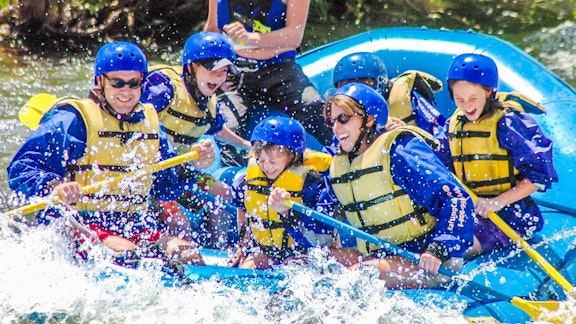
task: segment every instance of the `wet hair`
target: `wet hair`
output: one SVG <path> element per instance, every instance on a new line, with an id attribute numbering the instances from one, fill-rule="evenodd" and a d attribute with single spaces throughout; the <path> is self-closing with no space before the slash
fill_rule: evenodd
<path id="1" fill-rule="evenodd" d="M 204 101 L 208 99 L 200 92 L 198 84 L 196 77 L 196 73 L 194 69 L 193 64 L 200 64 L 195 62 L 183 66 L 183 70 L 184 80 L 185 85 L 190 93 L 192 93 L 194 97 L 200 101 Z"/>

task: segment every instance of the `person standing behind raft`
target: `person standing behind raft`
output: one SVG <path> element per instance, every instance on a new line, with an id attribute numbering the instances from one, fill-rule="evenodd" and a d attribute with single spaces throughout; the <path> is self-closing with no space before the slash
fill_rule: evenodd
<path id="1" fill-rule="evenodd" d="M 333 242 L 332 228 L 316 221 L 310 217 L 291 210 L 282 203 L 286 199 L 293 199 L 309 207 L 315 207 L 326 185 L 325 179 L 331 159 L 329 154 L 311 151 L 305 151 L 306 133 L 302 125 L 292 118 L 280 116 L 273 116 L 265 119 L 256 126 L 251 136 L 252 150 L 245 177 L 234 183 L 235 194 L 238 204 L 243 204 L 246 212 L 247 221 L 240 219 L 241 228 L 246 228 L 243 245 L 239 252 L 240 267 L 266 269 L 291 259 L 302 257 L 311 246 L 331 246 Z"/>
<path id="2" fill-rule="evenodd" d="M 281 0 L 246 2 L 231 0 L 210 0 L 208 17 L 204 31 L 223 32 L 230 37 L 238 57 L 238 66 L 241 72 L 238 83 L 231 87 L 219 98 L 225 105 L 222 109 L 228 121 L 227 125 L 239 135 L 246 138 L 251 130 L 246 129 L 249 110 L 265 104 L 298 120 L 310 134 L 314 136 L 322 145 L 328 145 L 331 141 L 331 133 L 323 126 L 322 113 L 322 98 L 295 60 L 296 52 L 302 41 L 306 25 L 310 0 Z M 222 156 L 224 165 L 245 165 L 246 161 L 232 150 L 224 148 Z"/>
<path id="3" fill-rule="evenodd" d="M 186 152 L 203 135 L 214 135 L 234 145 L 249 148 L 250 143 L 237 135 L 224 125 L 226 121 L 220 112 L 215 93 L 225 81 L 228 75 L 238 73 L 235 66 L 236 56 L 230 43 L 225 36 L 211 31 L 192 34 L 185 43 L 182 55 L 182 65 L 176 67 L 165 65 L 153 66 L 144 84 L 142 102 L 153 104 L 157 111 L 161 122 L 166 128 L 170 139 L 178 152 Z M 161 217 L 166 224 L 169 232 L 191 241 L 193 236 L 189 221 L 176 202 L 161 202 L 159 210 Z M 231 200 L 229 187 L 208 174 L 196 169 L 187 169 L 185 175 L 192 187 L 198 186 L 200 190 L 204 190 L 220 199 L 227 201 Z M 230 223 L 236 223 L 235 214 L 232 221 L 229 214 L 216 207 L 209 212 L 207 225 L 210 239 L 209 247 L 216 247 L 225 236 Z M 199 211 L 204 202 L 196 199 L 195 192 L 187 192 L 177 200 L 191 211 Z"/>
<path id="4" fill-rule="evenodd" d="M 78 212 L 78 221 L 93 231 L 105 246 L 117 252 L 148 250 L 160 253 L 156 256 L 174 258 L 181 262 L 193 264 L 205 264 L 196 248 L 186 241 L 167 235 L 158 229 L 158 220 L 147 214 L 147 198 L 149 194 L 161 200 L 174 200 L 182 191 L 183 183 L 179 180 L 175 168 L 127 179 L 119 184 L 106 187 L 105 192 L 84 195 L 81 187 L 131 172 L 177 155 L 152 105 L 144 105 L 139 102 L 142 91 L 141 85 L 148 71 L 148 65 L 144 53 L 134 44 L 127 42 L 114 42 L 102 45 L 95 58 L 95 87 L 86 99 L 65 98 L 60 101 L 44 115 L 39 126 L 29 137 L 17 153 L 8 167 L 9 184 L 12 190 L 27 197 L 54 195 L 59 196 L 64 204 L 74 204 Z M 193 145 L 190 150 L 200 151 L 200 157 L 192 163 L 199 167 L 211 164 L 214 160 L 214 151 L 211 142 Z M 38 222 L 45 224 L 60 216 L 55 209 L 47 209 L 39 217 Z M 152 244 L 159 249 L 149 249 Z"/>
<path id="5" fill-rule="evenodd" d="M 324 110 L 325 121 L 339 141 L 339 152 L 333 158 L 330 170 L 333 191 L 344 210 L 348 221 L 351 225 L 379 238 L 400 246 L 411 252 L 420 253 L 420 262 L 416 264 L 400 256 L 389 256 L 379 247 L 357 238 L 357 248 L 333 249 L 333 253 L 339 261 L 353 269 L 363 264 L 375 264 L 380 272 L 380 277 L 389 288 L 430 288 L 444 285 L 448 279 L 437 274 L 441 264 L 458 271 L 462 268 L 464 251 L 473 243 L 473 204 L 470 197 L 451 172 L 441 163 L 430 146 L 438 143 L 429 134 L 416 127 L 406 125 L 386 132 L 385 126 L 388 119 L 388 107 L 383 97 L 372 88 L 362 83 L 349 83 L 336 90 L 333 96 L 328 98 Z"/>
<path id="6" fill-rule="evenodd" d="M 522 236 L 527 237 L 541 229 L 544 221 L 538 206 L 530 197 L 533 192 L 548 190 L 558 177 L 553 165 L 552 148 L 552 141 L 546 137 L 534 119 L 528 114 L 506 108 L 496 97 L 499 76 L 496 64 L 490 57 L 478 54 L 461 54 L 453 60 L 448 70 L 447 79 L 451 97 L 458 107 L 446 124 L 447 135 L 438 136 L 444 149 L 440 153 L 442 158 L 455 172 L 458 177 L 479 197 L 475 203 L 475 213 L 478 215 L 474 230 L 474 246 L 466 253 L 466 257 L 471 257 L 514 244 L 493 222 L 486 217 L 489 212 L 496 212 L 509 225 Z"/>

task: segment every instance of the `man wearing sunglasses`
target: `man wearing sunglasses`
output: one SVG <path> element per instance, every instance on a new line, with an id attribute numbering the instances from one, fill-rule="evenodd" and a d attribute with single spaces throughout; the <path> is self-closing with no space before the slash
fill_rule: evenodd
<path id="1" fill-rule="evenodd" d="M 161 200 L 173 200 L 181 194 L 184 184 L 179 178 L 175 168 L 126 178 L 116 185 L 106 186 L 101 192 L 84 195 L 81 187 L 115 177 L 124 176 L 128 173 L 175 156 L 176 152 L 171 144 L 154 108 L 140 103 L 142 81 L 148 72 L 148 64 L 144 53 L 134 44 L 127 42 L 115 42 L 102 45 L 95 58 L 95 87 L 86 99 L 68 97 L 60 100 L 44 115 L 39 126 L 29 137 L 15 156 L 8 168 L 10 188 L 26 198 L 56 194 L 62 202 L 65 209 L 69 208 L 82 229 L 83 237 L 77 237 L 82 247 L 89 246 L 86 241 L 96 237 L 107 247 L 116 252 L 144 253 L 143 257 L 174 258 L 184 263 L 203 264 L 202 258 L 195 247 L 189 243 L 176 237 L 167 235 L 160 229 L 157 219 L 147 214 L 147 197 L 151 195 Z M 198 167 L 214 162 L 214 150 L 210 143 L 193 145 L 190 149 L 200 151 L 200 156 L 193 164 Z M 38 216 L 39 223 L 47 224 L 67 213 L 62 213 L 60 208 L 48 208 Z M 85 250 L 79 254 L 85 255 Z"/>

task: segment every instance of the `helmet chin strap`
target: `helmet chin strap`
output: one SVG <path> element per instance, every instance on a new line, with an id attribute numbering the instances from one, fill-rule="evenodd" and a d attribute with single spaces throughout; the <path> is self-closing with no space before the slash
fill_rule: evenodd
<path id="1" fill-rule="evenodd" d="M 193 63 L 190 63 L 183 72 L 184 74 L 184 82 L 187 89 L 189 93 L 193 94 L 194 98 L 201 102 L 204 102 L 208 100 L 208 97 L 204 96 L 200 91 L 198 85 L 194 70 L 192 66 Z"/>

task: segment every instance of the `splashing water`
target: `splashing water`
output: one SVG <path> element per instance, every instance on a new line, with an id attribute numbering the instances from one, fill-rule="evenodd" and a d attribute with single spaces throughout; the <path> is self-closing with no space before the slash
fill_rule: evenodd
<path id="1" fill-rule="evenodd" d="M 327 258 L 324 250 L 312 250 L 306 265 L 291 263 L 282 270 L 286 275 L 285 288 L 273 294 L 265 290 L 237 289 L 212 280 L 181 287 L 166 286 L 160 264 L 152 260 L 145 262 L 139 269 L 127 269 L 114 266 L 110 261 L 110 252 L 97 245 L 92 247 L 90 264 L 78 264 L 71 252 L 71 241 L 61 233 L 70 226 L 64 222 L 55 222 L 49 226 L 31 226 L 0 217 L 0 322 L 72 323 L 215 323 L 222 322 L 245 323 L 346 323 L 350 322 L 385 323 L 467 323 L 466 319 L 460 315 L 465 305 L 447 302 L 441 306 L 433 301 L 416 303 L 401 292 L 388 291 L 377 278 L 374 268 L 368 267 L 351 272 Z M 3 171 L 30 131 L 17 120 L 18 109 L 34 94 L 48 92 L 59 96 L 70 95 L 83 96 L 93 83 L 91 62 L 78 59 L 48 60 L 35 57 L 15 57 L 0 52 L 0 77 L 6 81 L 0 91 L 0 132 L 4 138 L 0 146 L 0 165 Z M 530 36 L 526 41 L 541 40 L 537 58 L 569 81 L 576 80 L 574 67 L 565 65 L 575 61 L 576 53 L 573 24 L 567 24 Z M 5 211 L 22 204 L 11 193 L 7 186 L 6 171 L 0 174 L 0 210 Z M 478 274 L 493 271 L 493 265 L 487 264 L 477 270 Z M 565 312 L 571 312 L 576 308 L 568 306 Z M 560 240 L 567 236 L 549 238 Z M 174 55 L 173 64 L 179 60 Z"/>
<path id="2" fill-rule="evenodd" d="M 374 268 L 351 273 L 333 261 L 326 263 L 324 251 L 314 249 L 308 265 L 290 264 L 283 270 L 287 272 L 286 289 L 272 295 L 265 290 L 239 289 L 228 287 L 214 280 L 194 284 L 184 287 L 168 287 L 164 285 L 160 263 L 153 260 L 146 262 L 138 269 L 127 269 L 114 266 L 107 261 L 106 251 L 93 247 L 90 264 L 78 265 L 70 254 L 70 241 L 61 233 L 69 229 L 65 223 L 55 222 L 49 226 L 31 227 L 2 218 L 0 222 L 0 241 L 4 245 L 0 251 L 2 288 L 0 294 L 0 318 L 9 322 L 46 322 L 57 323 L 80 322 L 106 323 L 175 322 L 213 323 L 218 322 L 253 323 L 276 322 L 280 323 L 303 322 L 349 322 L 360 319 L 364 322 L 418 323 L 432 320 L 436 322 L 465 322 L 459 313 L 462 309 L 440 309 L 436 306 L 420 306 L 399 293 L 390 294 L 380 281 Z"/>

